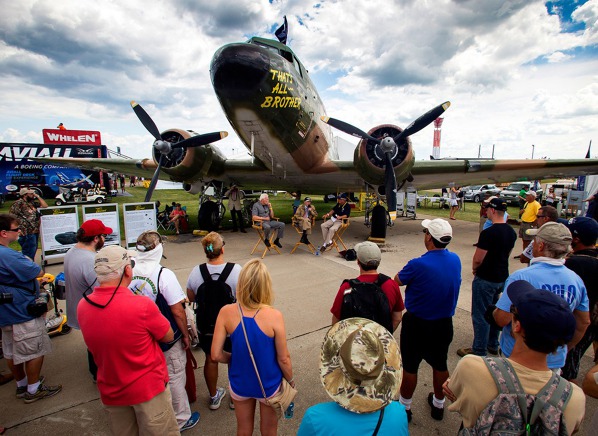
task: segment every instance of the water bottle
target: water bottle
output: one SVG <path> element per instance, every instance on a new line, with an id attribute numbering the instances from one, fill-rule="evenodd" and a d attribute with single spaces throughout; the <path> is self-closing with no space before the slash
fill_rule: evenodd
<path id="1" fill-rule="evenodd" d="M 285 419 L 289 419 L 293 417 L 294 413 L 294 402 L 291 402 L 287 409 L 285 410 L 284 415 Z"/>
<path id="2" fill-rule="evenodd" d="M 316 249 L 315 254 L 314 252 L 315 256 L 320 256 L 320 249 L 319 245 Z"/>

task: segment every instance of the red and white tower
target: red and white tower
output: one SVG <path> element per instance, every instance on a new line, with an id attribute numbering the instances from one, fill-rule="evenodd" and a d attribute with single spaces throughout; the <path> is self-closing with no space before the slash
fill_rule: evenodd
<path id="1" fill-rule="evenodd" d="M 440 149 L 441 131 L 441 127 L 443 122 L 443 118 L 440 117 L 435 120 L 434 121 L 434 129 L 433 152 L 433 159 L 439 159 L 440 157 Z"/>

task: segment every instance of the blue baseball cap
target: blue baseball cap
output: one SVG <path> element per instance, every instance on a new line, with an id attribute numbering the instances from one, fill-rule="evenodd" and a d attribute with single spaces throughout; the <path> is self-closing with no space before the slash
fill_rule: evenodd
<path id="1" fill-rule="evenodd" d="M 342 193 L 340 194 L 339 194 L 337 198 L 339 199 L 343 199 L 347 200 L 348 199 L 348 195 L 346 193 Z"/>
<path id="2" fill-rule="evenodd" d="M 598 238 L 598 223 L 595 219 L 588 217 L 575 217 L 568 220 L 565 224 L 569 229 L 573 237 L 577 237 L 584 241 L 588 241 L 590 246 L 593 242 L 594 244 Z"/>
<path id="3" fill-rule="evenodd" d="M 570 308 L 565 299 L 547 290 L 537 289 L 527 281 L 519 280 L 510 284 L 506 293 L 517 311 L 517 316 L 525 331 L 526 337 L 544 341 L 566 343 L 570 341 L 574 334 L 576 326 L 576 321 Z"/>

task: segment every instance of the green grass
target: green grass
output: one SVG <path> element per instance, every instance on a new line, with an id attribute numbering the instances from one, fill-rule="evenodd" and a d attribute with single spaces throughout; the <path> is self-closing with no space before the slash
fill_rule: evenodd
<path id="1" fill-rule="evenodd" d="M 161 210 L 173 201 L 185 206 L 189 217 L 190 231 L 198 229 L 198 196 L 189 194 L 181 189 L 155 190 L 152 200 L 161 202 Z M 276 216 L 286 223 L 291 223 L 293 199 L 289 194 L 280 193 L 276 195 L 270 194 L 270 199 Z M 145 195 L 147 190 L 142 187 L 128 187 L 127 192 L 132 196 L 122 196 L 112 197 L 112 203 L 120 204 L 144 202 Z M 465 202 L 464 210 L 457 211 L 456 219 L 479 223 L 479 203 Z M 417 206 L 416 213 L 435 216 L 448 219 L 449 215 L 449 209 L 440 209 L 437 205 Z M 320 217 L 333 207 L 334 203 L 324 203 L 322 195 L 312 195 L 312 203 L 316 208 Z M 225 230 L 232 228 L 231 217 L 228 209 L 221 223 L 221 228 Z M 13 201 L 7 201 L 0 209 L 0 213 L 8 213 Z M 119 207 L 119 214 L 121 235 L 124 235 L 124 221 L 122 215 L 122 207 Z M 518 218 L 518 207 L 509 207 L 510 218 Z M 364 216 L 366 212 L 352 209 L 352 217 Z M 79 208 L 79 222 L 82 223 L 82 208 Z M 21 249 L 16 241 L 11 247 L 15 249 Z M 54 206 L 54 201 L 46 198 L 49 206 Z M 174 234 L 170 231 L 162 233 L 169 234 Z M 304 197 L 310 195 L 304 193 Z M 226 199 L 223 204 L 227 205 Z M 429 195 L 434 195 L 430 191 Z"/>

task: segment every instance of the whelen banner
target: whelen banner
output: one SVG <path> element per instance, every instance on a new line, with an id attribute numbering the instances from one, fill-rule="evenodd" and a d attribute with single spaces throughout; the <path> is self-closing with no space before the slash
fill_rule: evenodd
<path id="1" fill-rule="evenodd" d="M 101 137 L 99 131 L 68 130 L 52 129 L 42 129 L 44 144 L 76 145 L 101 145 Z"/>

